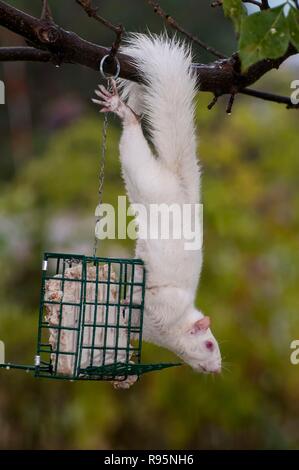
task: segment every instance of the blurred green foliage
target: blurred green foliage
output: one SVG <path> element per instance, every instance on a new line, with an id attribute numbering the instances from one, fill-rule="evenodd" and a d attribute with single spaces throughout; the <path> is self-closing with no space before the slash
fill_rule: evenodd
<path id="1" fill-rule="evenodd" d="M 290 364 L 290 341 L 299 336 L 298 310 L 299 255 L 298 244 L 299 214 L 298 180 L 299 168 L 298 152 L 299 140 L 297 115 L 278 106 L 247 99 L 238 99 L 232 116 L 226 116 L 221 105 L 209 112 L 205 109 L 210 97 L 202 95 L 198 103 L 198 122 L 203 183 L 205 260 L 197 304 L 212 317 L 214 331 L 220 342 L 225 361 L 223 373 L 220 377 L 200 376 L 186 366 L 148 375 L 128 391 L 116 391 L 107 383 L 66 383 L 38 380 L 22 372 L 2 371 L 0 375 L 0 448 L 85 448 L 131 449 L 136 448 L 298 448 L 299 438 L 299 403 L 298 398 L 299 368 Z M 0 198 L 1 218 L 14 224 L 1 232 L 0 247 L 0 331 L 7 348 L 7 360 L 32 363 L 35 347 L 41 250 L 76 250 L 78 234 L 77 225 L 72 226 L 68 238 L 55 239 L 51 228 L 58 216 L 74 222 L 90 218 L 91 222 L 80 236 L 84 247 L 91 249 L 93 233 L 93 215 L 97 200 L 97 184 L 100 146 L 100 119 L 93 114 L 56 133 L 45 144 L 45 150 L 32 159 L 4 189 Z M 109 132 L 109 153 L 107 165 L 104 200 L 115 203 L 118 194 L 124 193 L 117 153 L 119 129 L 113 120 Z M 173 358 L 170 354 L 150 345 L 144 345 L 144 362 Z M 118 241 L 103 244 L 102 252 L 112 254 L 121 251 L 130 255 L 133 248 L 130 243 Z"/>

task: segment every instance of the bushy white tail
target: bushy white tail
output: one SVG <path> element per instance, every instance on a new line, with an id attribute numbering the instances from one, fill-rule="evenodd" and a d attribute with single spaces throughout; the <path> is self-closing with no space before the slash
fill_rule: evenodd
<path id="1" fill-rule="evenodd" d="M 120 80 L 123 90 L 122 95 L 135 112 L 144 115 L 148 123 L 150 135 L 158 156 L 167 166 L 182 174 L 182 167 L 189 166 L 189 172 L 196 162 L 196 143 L 194 125 L 194 106 L 193 102 L 195 93 L 196 79 L 191 67 L 191 53 L 188 47 L 176 39 L 171 39 L 164 34 L 160 36 L 140 34 L 129 35 L 126 46 L 122 48 L 122 52 L 131 57 L 138 70 L 143 84 L 135 84 L 124 80 Z"/>

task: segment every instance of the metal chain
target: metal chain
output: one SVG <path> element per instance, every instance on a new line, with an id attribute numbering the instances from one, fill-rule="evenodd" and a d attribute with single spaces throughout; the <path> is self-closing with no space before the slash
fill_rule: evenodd
<path id="1" fill-rule="evenodd" d="M 100 161 L 99 182 L 99 186 L 98 190 L 99 200 L 98 207 L 102 205 L 103 199 L 103 192 L 105 173 L 105 168 L 107 149 L 107 142 L 108 120 L 108 113 L 106 112 L 104 116 L 102 131 L 101 159 Z M 96 235 L 96 228 L 98 223 L 100 222 L 101 218 L 99 215 L 96 220 L 95 227 L 95 235 L 93 253 L 93 257 L 96 257 L 97 250 L 98 244 L 98 239 Z M 109 92 L 111 89 L 111 84 L 109 78 L 107 80 L 107 88 Z"/>
<path id="2" fill-rule="evenodd" d="M 100 166 L 99 179 L 99 187 L 98 191 L 99 197 L 99 202 L 98 206 L 102 205 L 103 195 L 104 177 L 107 148 L 107 141 L 108 119 L 108 113 L 106 112 L 104 116 L 104 120 L 102 130 L 102 141 Z M 118 59 L 115 55 L 113 58 L 116 68 L 114 75 L 109 75 L 105 73 L 104 68 L 105 61 L 111 56 L 106 55 L 101 59 L 100 66 L 100 73 L 103 79 L 107 81 L 107 90 L 112 92 L 112 85 L 111 80 L 118 78 L 120 70 L 120 64 Z M 96 225 L 100 222 L 101 218 L 99 215 L 96 220 L 93 254 L 94 259 L 96 256 L 98 244 L 98 239 L 96 235 Z"/>

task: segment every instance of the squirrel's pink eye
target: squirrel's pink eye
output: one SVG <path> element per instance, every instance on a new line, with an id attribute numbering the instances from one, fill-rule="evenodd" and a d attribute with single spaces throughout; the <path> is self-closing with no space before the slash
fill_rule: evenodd
<path id="1" fill-rule="evenodd" d="M 214 349 L 214 343 L 212 341 L 208 340 L 205 342 L 205 344 L 206 348 L 211 351 Z"/>

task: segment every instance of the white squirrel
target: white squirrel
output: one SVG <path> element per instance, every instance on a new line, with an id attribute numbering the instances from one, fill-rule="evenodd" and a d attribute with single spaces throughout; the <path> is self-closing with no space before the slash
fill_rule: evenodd
<path id="1" fill-rule="evenodd" d="M 142 204 L 147 207 L 151 204 L 199 204 L 200 182 L 200 172 L 196 154 L 196 141 L 194 119 L 194 99 L 196 91 L 196 78 L 191 67 L 191 51 L 185 45 L 164 35 L 159 36 L 140 34 L 134 34 L 129 37 L 126 47 L 122 48 L 122 52 L 132 58 L 132 62 L 136 65 L 142 84 L 119 80 L 123 88 L 122 99 L 120 98 L 114 80 L 111 93 L 101 85 L 96 92 L 98 99 L 92 100 L 102 107 L 101 112 L 113 112 L 119 116 L 124 126 L 120 142 L 120 157 L 123 176 L 131 204 Z M 185 250 L 185 239 L 144 239 L 138 238 L 136 246 L 136 256 L 144 261 L 147 274 L 143 334 L 143 339 L 171 350 L 197 371 L 219 373 L 221 369 L 221 356 L 218 344 L 210 329 L 210 319 L 194 306 L 197 287 L 202 265 L 202 250 Z M 149 126 L 149 131 L 155 154 L 144 136 L 138 115 L 144 116 Z M 138 217 L 138 224 L 142 229 L 143 217 Z"/>

